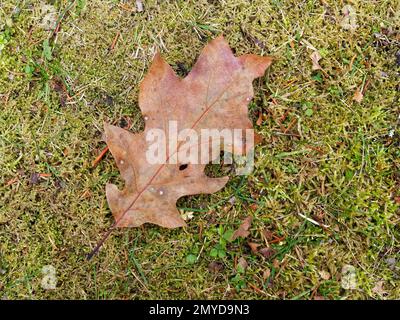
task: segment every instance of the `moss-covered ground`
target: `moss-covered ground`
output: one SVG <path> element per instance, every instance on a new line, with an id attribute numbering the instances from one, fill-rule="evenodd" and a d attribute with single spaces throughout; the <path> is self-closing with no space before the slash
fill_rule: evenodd
<path id="1" fill-rule="evenodd" d="M 399 68 L 400 58 L 399 2 L 394 0 L 354 1 L 312 0 L 144 1 L 144 12 L 136 12 L 135 1 L 109 0 L 41 1 L 1 0 L 0 8 L 0 299 L 148 299 L 153 298 L 244 299 L 323 299 L 400 298 L 400 232 L 399 228 L 400 178 Z M 121 183 L 116 165 L 109 152 L 94 169 L 91 163 L 104 148 L 102 123 L 106 121 L 137 131 L 144 125 L 137 103 L 139 85 L 157 49 L 182 77 L 189 71 L 204 44 L 222 32 L 236 54 L 251 53 L 274 56 L 276 60 L 265 76 L 254 82 L 255 96 L 249 108 L 256 130 L 265 140 L 256 150 L 256 168 L 250 176 L 232 176 L 226 188 L 216 194 L 182 198 L 178 204 L 184 214 L 194 212 L 185 229 L 169 230 L 150 225 L 135 229 L 117 230 L 90 262 L 84 258 L 113 222 L 105 197 L 105 182 Z M 248 216 L 254 217 L 248 238 L 230 242 L 225 239 Z M 55 267 L 57 283 L 51 291 L 42 285 L 42 268 L 47 265 Z M 248 241 L 270 249 L 265 256 L 251 252 Z M 310 54 L 319 53 L 321 70 L 313 70 Z M 348 266 L 354 267 L 355 277 L 350 289 L 346 283 Z M 241 257 L 247 261 L 247 270 L 237 266 Z"/>

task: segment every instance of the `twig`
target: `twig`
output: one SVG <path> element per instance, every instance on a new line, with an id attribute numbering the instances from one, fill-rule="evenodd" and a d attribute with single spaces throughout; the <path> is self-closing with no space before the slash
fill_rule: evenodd
<path id="1" fill-rule="evenodd" d="M 120 31 L 118 31 L 112 42 L 111 47 L 110 45 L 109 51 L 115 50 L 114 49 L 116 44 L 120 36 Z"/>
<path id="2" fill-rule="evenodd" d="M 292 130 L 292 127 L 296 124 L 297 120 L 297 118 L 295 118 L 289 123 L 288 127 L 284 130 L 285 135 L 291 128 Z"/>
<path id="3" fill-rule="evenodd" d="M 145 289 L 148 294 L 150 292 L 148 288 L 147 287 L 136 274 L 132 269 L 130 271 L 132 274 L 136 279 Z"/>
<path id="4" fill-rule="evenodd" d="M 107 231 L 101 240 L 91 252 L 86 256 L 88 261 L 89 260 L 99 251 L 99 250 L 105 241 L 110 235 L 114 229 L 115 227 L 115 222 L 112 227 Z"/>
<path id="5" fill-rule="evenodd" d="M 101 160 L 105 155 L 108 152 L 109 148 L 107 145 L 100 153 L 92 163 L 92 167 L 94 168 Z"/>
<path id="6" fill-rule="evenodd" d="M 56 27 L 54 29 L 52 33 L 52 36 L 54 36 L 59 32 L 60 28 L 61 22 L 66 14 L 72 7 L 75 4 L 76 0 L 74 0 L 70 2 L 70 3 L 63 12 L 62 12 L 57 21 Z"/>
<path id="7" fill-rule="evenodd" d="M 325 228 L 329 228 L 329 226 L 327 225 L 321 224 L 323 223 L 318 223 L 318 222 L 300 213 L 298 213 L 299 216 L 312 223 L 318 226 Z"/>

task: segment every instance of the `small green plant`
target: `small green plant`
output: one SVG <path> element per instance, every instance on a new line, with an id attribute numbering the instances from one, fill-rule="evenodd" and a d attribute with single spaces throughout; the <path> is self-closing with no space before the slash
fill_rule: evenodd
<path id="1" fill-rule="evenodd" d="M 212 248 L 210 252 L 210 256 L 216 258 L 222 258 L 226 257 L 226 246 L 228 242 L 231 242 L 231 239 L 234 231 L 231 229 L 224 230 L 224 229 L 221 225 L 218 230 L 218 232 L 220 236 L 219 243 Z"/>
<path id="2" fill-rule="evenodd" d="M 245 288 L 246 288 L 246 281 L 244 276 L 245 270 L 239 263 L 237 266 L 236 274 L 235 275 L 230 281 L 233 285 L 237 291 L 239 291 Z"/>
<path id="3" fill-rule="evenodd" d="M 4 33 L 0 33 L 0 54 L 1 52 L 5 47 L 8 41 Z"/>
<path id="4" fill-rule="evenodd" d="M 197 259 L 196 255 L 192 254 L 190 254 L 186 256 L 186 262 L 189 264 L 194 264 L 197 260 Z"/>
<path id="5" fill-rule="evenodd" d="M 4 31 L 0 32 L 0 55 L 2 51 L 6 46 L 11 39 L 12 30 L 8 27 L 6 27 Z"/>
<path id="6" fill-rule="evenodd" d="M 309 101 L 306 101 L 302 103 L 302 108 L 304 112 L 304 113 L 307 117 L 311 117 L 313 114 L 314 113 L 313 108 L 313 103 Z"/>
<path id="7" fill-rule="evenodd" d="M 44 58 L 48 61 L 51 61 L 52 59 L 52 49 L 49 43 L 49 40 L 47 39 L 46 38 L 43 42 L 43 54 Z"/>

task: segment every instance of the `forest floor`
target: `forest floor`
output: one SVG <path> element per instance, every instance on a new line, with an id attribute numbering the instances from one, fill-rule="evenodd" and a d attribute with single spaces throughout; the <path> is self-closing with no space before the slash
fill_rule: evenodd
<path id="1" fill-rule="evenodd" d="M 400 129 L 399 74 L 400 58 L 399 1 L 394 1 L 266 0 L 186 1 L 143 1 L 144 11 L 138 12 L 134 1 L 107 0 L 44 1 L 2 0 L 0 7 L 0 299 L 182 299 L 323 299 L 400 298 Z M 249 112 L 263 141 L 256 149 L 255 170 L 248 176 L 232 176 L 226 187 L 216 194 L 185 197 L 179 200 L 178 207 L 188 218 L 188 228 L 169 230 L 152 225 L 116 231 L 91 261 L 84 258 L 114 221 L 105 198 L 106 182 L 122 183 L 115 162 L 109 153 L 93 168 L 92 163 L 105 147 L 103 139 L 103 121 L 130 128 L 134 133 L 143 129 L 143 120 L 138 105 L 138 85 L 147 71 L 155 52 L 159 50 L 181 77 L 188 73 L 205 44 L 220 34 L 224 35 L 236 54 L 251 53 L 274 56 L 276 60 L 264 76 L 254 82 L 255 97 L 249 106 Z M 229 242 L 229 236 L 248 215 L 253 218 L 249 237 Z M 252 252 L 248 242 L 265 247 L 264 255 Z M 210 167 L 211 174 L 219 174 L 224 168 Z"/>

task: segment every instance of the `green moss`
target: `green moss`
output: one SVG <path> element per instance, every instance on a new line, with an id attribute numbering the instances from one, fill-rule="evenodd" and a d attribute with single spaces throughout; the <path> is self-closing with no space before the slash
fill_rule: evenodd
<path id="1" fill-rule="evenodd" d="M 132 2 L 108 1 L 53 1 L 54 10 L 62 19 L 60 31 L 55 38 L 41 27 L 43 2 L 23 0 L 17 2 L 5 0 L 0 7 L 0 198 L 0 298 L 80 298 L 84 299 L 103 298 L 245 298 L 252 299 L 324 297 L 328 299 L 381 298 L 400 298 L 398 282 L 399 218 L 399 153 L 398 95 L 396 55 L 399 33 L 395 29 L 397 1 L 353 3 L 359 19 L 356 31 L 343 30 L 340 25 L 341 7 L 336 1 L 145 1 L 145 12 L 139 13 L 129 11 Z M 261 110 L 265 119 L 257 130 L 265 139 L 256 151 L 256 168 L 249 177 L 232 177 L 226 188 L 217 193 L 182 198 L 178 204 L 184 212 L 195 212 L 186 229 L 168 230 L 152 226 L 115 232 L 92 261 L 86 261 L 85 256 L 113 222 L 105 197 L 106 182 L 121 183 L 117 169 L 109 153 L 94 169 L 90 163 L 105 146 L 102 137 L 102 122 L 123 123 L 130 119 L 132 132 L 142 130 L 143 122 L 137 103 L 138 85 L 146 72 L 155 51 L 159 50 L 178 73 L 184 75 L 190 69 L 203 46 L 222 32 L 236 53 L 270 54 L 278 59 L 264 77 L 255 81 L 255 97 L 250 107 L 250 115 L 255 122 Z M 266 246 L 263 231 L 266 227 L 283 240 L 272 245 L 275 253 L 271 260 L 252 254 L 245 240 L 226 241 L 224 234 L 238 227 L 242 219 L 249 215 L 254 217 L 249 240 Z M 341 286 L 341 269 L 348 263 L 357 269 L 357 290 L 344 290 Z M 55 266 L 58 281 L 56 290 L 44 290 L 41 285 L 44 265 Z M 319 62 L 324 71 L 312 71 L 310 45 L 324 57 Z M 362 102 L 357 104 L 352 98 L 357 87 L 367 87 Z M 329 225 L 326 230 L 307 221 L 297 213 Z M 237 271 L 236 262 L 242 256 L 248 263 L 248 269 Z M 385 296 L 381 296 L 373 289 L 378 281 L 384 281 Z M 208 271 L 208 264 L 213 261 L 219 262 L 222 268 L 216 273 Z M 208 172 L 213 175 L 225 174 L 224 167 L 214 166 Z M 44 173 L 37 183 L 31 184 L 33 173 Z M 118 32 L 119 38 L 113 50 L 108 50 Z M 321 271 L 329 272 L 329 279 L 322 279 Z"/>

